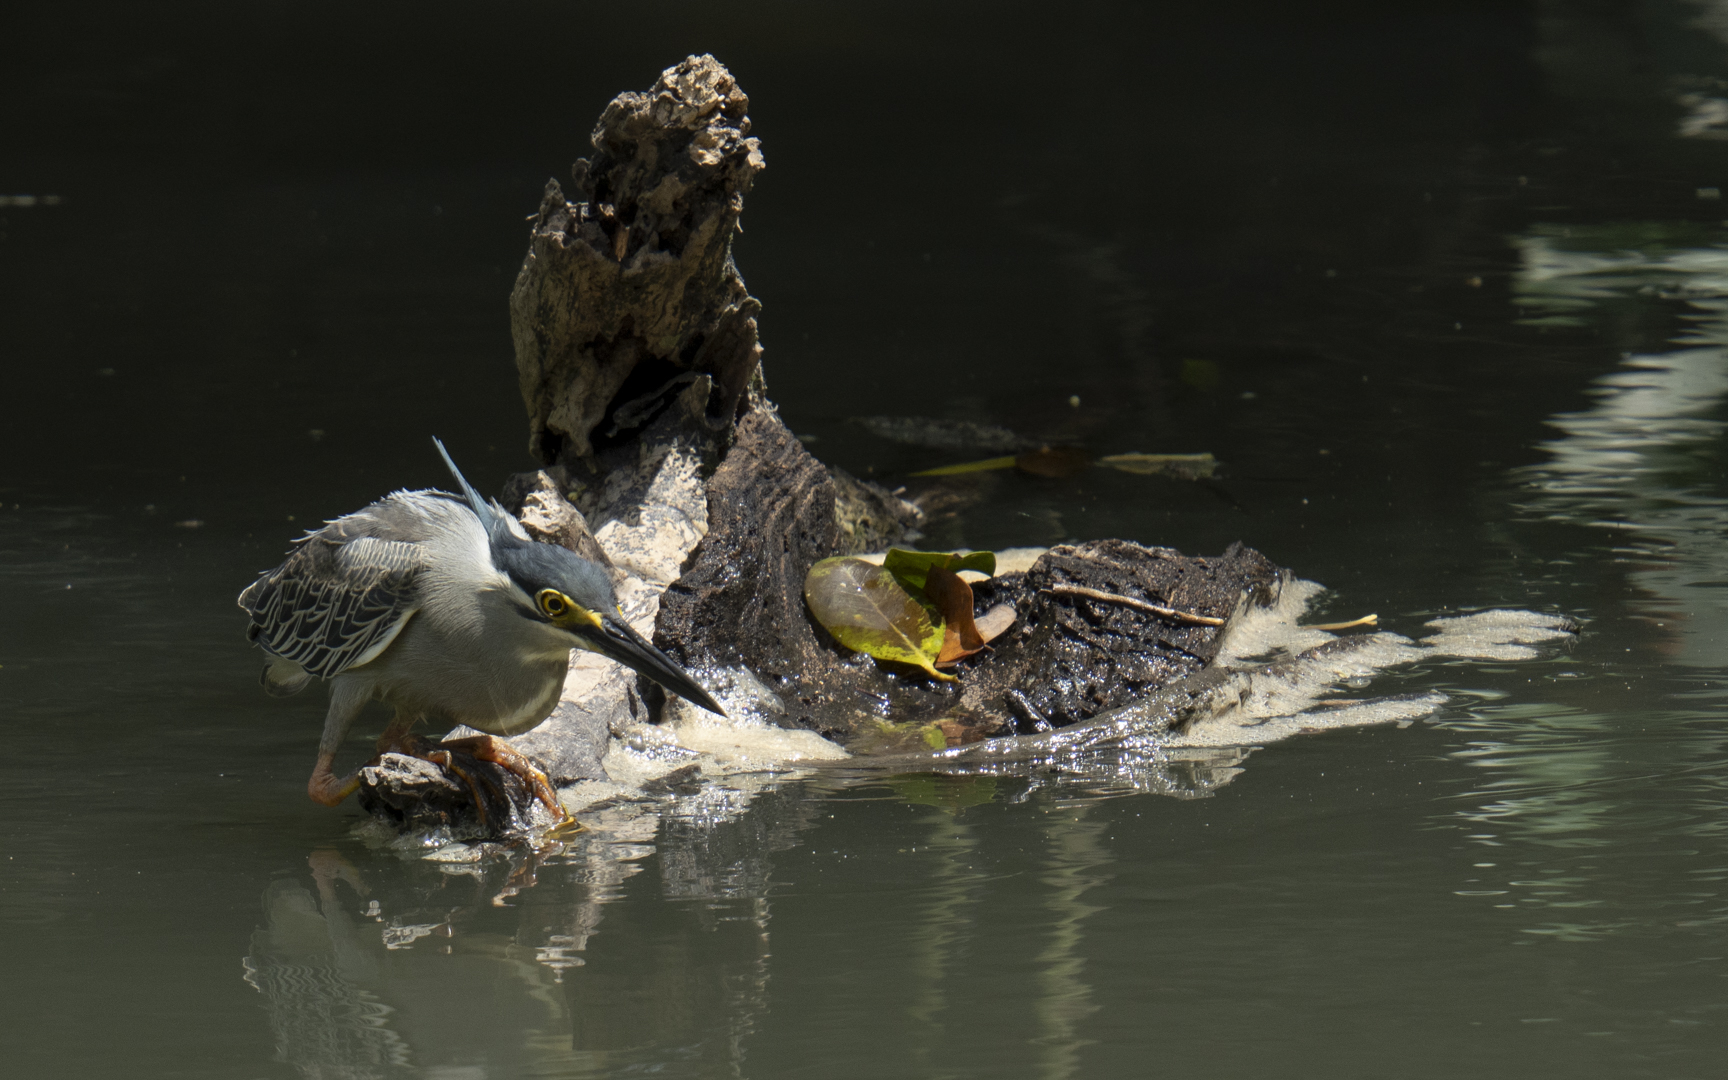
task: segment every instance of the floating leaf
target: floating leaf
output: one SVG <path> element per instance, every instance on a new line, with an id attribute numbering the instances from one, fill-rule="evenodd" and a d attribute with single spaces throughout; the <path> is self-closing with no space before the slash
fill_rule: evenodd
<path id="1" fill-rule="evenodd" d="M 1034 443 L 1007 429 L 965 420 L 944 420 L 912 416 L 871 416 L 850 418 L 852 423 L 858 424 L 874 435 L 899 443 L 932 449 L 957 451 L 971 449 L 987 451 L 1017 451 Z"/>
<path id="2" fill-rule="evenodd" d="M 1054 447 L 1044 446 L 1012 456 L 987 459 L 915 472 L 911 476 L 942 476 L 1014 468 L 1033 475 L 1048 477 L 1065 477 L 1074 475 L 1085 469 L 1091 462 L 1085 451 L 1075 447 Z"/>
<path id="3" fill-rule="evenodd" d="M 1091 464 L 1091 460 L 1084 450 L 1072 447 L 1044 447 L 1018 455 L 1013 463 L 1021 471 L 1041 477 L 1060 478 L 1076 475 Z"/>
<path id="4" fill-rule="evenodd" d="M 969 569 L 993 577 L 996 562 L 994 553 L 989 551 L 975 551 L 962 555 L 958 553 L 923 552 L 906 549 L 891 548 L 883 559 L 882 567 L 892 573 L 909 591 L 924 590 L 927 571 L 932 567 L 940 567 L 956 572 Z"/>
<path id="5" fill-rule="evenodd" d="M 1127 453 L 1104 456 L 1093 462 L 1082 449 L 1071 447 L 1043 447 L 1010 457 L 1000 457 L 924 470 L 909 474 L 916 477 L 945 476 L 1014 468 L 1031 475 L 1059 478 L 1076 475 L 1093 463 L 1140 475 L 1167 475 L 1175 478 L 1195 480 L 1211 478 L 1216 472 L 1218 462 L 1211 453 L 1173 454 Z"/>
<path id="6" fill-rule="evenodd" d="M 1014 468 L 1018 459 L 1014 456 L 1007 456 L 919 471 L 909 474 L 915 477 L 956 475 L 975 472 Z"/>
<path id="7" fill-rule="evenodd" d="M 1098 459 L 1098 463 L 1126 472 L 1144 475 L 1162 474 L 1184 479 L 1205 479 L 1214 475 L 1218 463 L 1211 453 L 1191 454 L 1162 454 L 1128 453 L 1106 456 Z"/>
<path id="8" fill-rule="evenodd" d="M 805 580 L 805 598 L 814 616 L 842 645 L 878 659 L 915 665 L 938 679 L 950 680 L 954 677 L 935 669 L 933 662 L 942 648 L 944 629 L 886 568 L 848 557 L 824 559 L 812 567 Z"/>

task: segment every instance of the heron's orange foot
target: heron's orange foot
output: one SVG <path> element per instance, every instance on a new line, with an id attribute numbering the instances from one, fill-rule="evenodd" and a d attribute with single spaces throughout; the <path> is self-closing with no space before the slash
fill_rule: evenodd
<path id="1" fill-rule="evenodd" d="M 480 823 L 483 828 L 491 828 L 487 794 L 476 775 L 463 768 L 453 753 L 446 749 L 438 748 L 437 744 L 425 743 L 417 755 L 430 762 L 439 766 L 460 779 L 467 787 Z M 507 805 L 508 799 L 495 783 L 489 781 L 487 786 Z"/>
<path id="2" fill-rule="evenodd" d="M 333 807 L 357 790 L 360 782 L 358 773 L 345 777 L 339 777 L 334 774 L 332 768 L 335 753 L 320 753 L 308 785 L 308 793 L 311 799 L 323 805 Z"/>
<path id="3" fill-rule="evenodd" d="M 527 756 L 496 737 L 489 735 L 479 735 L 470 737 L 444 741 L 438 744 L 439 748 L 463 751 L 478 760 L 493 763 L 519 777 L 559 823 L 567 821 L 568 815 L 558 801 L 548 777 Z"/>
<path id="4" fill-rule="evenodd" d="M 486 770 L 473 768 L 478 761 L 490 763 L 518 777 L 561 825 L 571 820 L 558 801 L 549 779 L 530 759 L 503 741 L 487 734 L 437 742 L 409 732 L 410 724 L 399 721 L 391 725 L 377 744 L 378 754 L 397 753 L 428 761 L 439 766 L 460 780 L 468 789 L 482 826 L 491 828 L 490 808 L 495 802 L 500 809 L 510 807 L 514 801 Z"/>

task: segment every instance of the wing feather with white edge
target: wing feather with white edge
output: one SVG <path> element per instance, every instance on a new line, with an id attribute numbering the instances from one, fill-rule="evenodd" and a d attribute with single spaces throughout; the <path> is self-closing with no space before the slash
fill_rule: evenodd
<path id="1" fill-rule="evenodd" d="M 301 539 L 280 567 L 265 574 L 239 596 L 239 604 L 252 617 L 247 636 L 269 654 L 295 662 L 311 674 L 327 679 L 377 658 L 421 605 L 417 578 L 424 567 L 425 554 L 419 543 L 389 536 L 401 536 L 400 507 L 390 504 L 422 493 L 402 493 L 335 521 Z"/>

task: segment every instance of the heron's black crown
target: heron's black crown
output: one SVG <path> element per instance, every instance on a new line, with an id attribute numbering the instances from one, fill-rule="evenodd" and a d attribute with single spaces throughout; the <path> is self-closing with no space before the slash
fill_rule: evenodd
<path id="1" fill-rule="evenodd" d="M 526 541 L 507 533 L 500 537 L 493 537 L 491 550 L 494 564 L 531 598 L 547 588 L 556 589 L 586 609 L 604 615 L 615 613 L 616 602 L 610 579 L 602 567 L 562 547 L 551 544 Z"/>

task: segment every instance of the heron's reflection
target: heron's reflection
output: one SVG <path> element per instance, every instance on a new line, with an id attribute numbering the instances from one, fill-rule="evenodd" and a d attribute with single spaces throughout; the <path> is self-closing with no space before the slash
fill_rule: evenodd
<path id="1" fill-rule="evenodd" d="M 475 919 L 502 890 L 482 876 L 437 873 L 436 878 L 388 873 L 393 867 L 376 867 L 364 873 L 345 854 L 324 848 L 309 855 L 310 887 L 302 876 L 278 878 L 264 891 L 265 925 L 254 933 L 245 965 L 247 982 L 263 994 L 279 1057 L 312 1078 L 363 1078 L 431 1074 L 432 1068 L 463 1067 L 490 1076 L 498 1053 L 562 1042 L 563 1007 L 556 985 L 560 970 L 539 962 L 533 949 Z"/>
<path id="2" fill-rule="evenodd" d="M 272 882 L 264 894 L 266 925 L 254 933 L 245 963 L 245 981 L 264 996 L 279 1059 L 299 1065 L 308 1077 L 350 1078 L 381 1077 L 410 1064 L 408 1048 L 389 1022 L 393 1010 L 367 988 L 378 983 L 378 964 L 369 944 L 364 919 L 336 898 L 336 881 L 345 878 L 358 894 L 363 890 L 352 867 L 333 852 L 320 850 L 310 856 L 317 897 L 299 881 L 282 878 Z"/>
<path id="3" fill-rule="evenodd" d="M 671 1055 L 683 1063 L 734 1070 L 746 1035 L 766 1006 L 770 875 L 772 854 L 794 841 L 810 814 L 805 800 L 769 790 L 729 817 L 680 815 L 678 803 L 629 803 L 588 816 L 588 831 L 546 850 L 500 849 L 463 863 L 410 860 L 360 846 L 312 851 L 305 869 L 276 879 L 263 892 L 263 925 L 251 936 L 243 978 L 263 996 L 279 1058 L 310 1078 L 417 1076 L 512 1076 L 554 1061 L 579 1073 Z"/>

